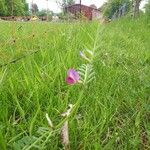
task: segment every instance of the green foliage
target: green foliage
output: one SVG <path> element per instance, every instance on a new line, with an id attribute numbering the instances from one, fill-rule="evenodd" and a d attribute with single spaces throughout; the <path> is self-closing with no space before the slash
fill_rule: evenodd
<path id="1" fill-rule="evenodd" d="M 75 0 L 69 0 L 67 1 L 68 5 L 70 5 L 75 4 Z"/>
<path id="2" fill-rule="evenodd" d="M 5 16 L 7 13 L 7 8 L 5 0 L 0 0 L 0 16 Z"/>
<path id="3" fill-rule="evenodd" d="M 5 138 L 2 133 L 2 131 L 0 131 L 0 149 L 2 150 L 6 150 L 6 142 Z"/>
<path id="4" fill-rule="evenodd" d="M 37 132 L 37 136 L 25 136 L 13 144 L 13 146 L 14 150 L 29 150 L 34 148 L 39 150 L 47 148 L 45 147 L 50 144 L 49 142 L 54 135 L 52 134 L 54 134 L 50 129 L 46 128 L 40 127 Z"/>
<path id="5" fill-rule="evenodd" d="M 68 21 L 72 21 L 76 18 L 75 17 L 72 13 L 67 12 L 69 13 L 64 13 L 62 12 L 58 14 L 59 19 L 66 21 L 66 20 Z"/>
<path id="6" fill-rule="evenodd" d="M 145 6 L 145 13 L 150 16 L 150 0 L 148 0 L 148 2 Z"/>
<path id="7" fill-rule="evenodd" d="M 83 85 L 84 84 L 85 85 L 89 83 L 95 79 L 95 71 L 93 70 L 93 66 L 90 64 L 83 64 L 79 69 L 80 79 Z"/>
<path id="8" fill-rule="evenodd" d="M 13 146 L 14 150 L 20 150 L 27 149 L 30 145 L 36 141 L 36 138 L 31 136 L 32 137 L 28 136 L 24 136 L 24 137 L 13 144 Z"/>
<path id="9" fill-rule="evenodd" d="M 19 16 L 28 14 L 28 5 L 25 0 L 12 0 L 14 1 L 8 0 L 0 0 L 0 16 L 12 16 L 10 15 Z"/>
<path id="10" fill-rule="evenodd" d="M 66 6 L 71 5 L 75 3 L 75 0 L 62 0 L 62 4 Z"/>
<path id="11" fill-rule="evenodd" d="M 30 15 L 29 8 L 29 4 L 25 2 L 24 5 L 24 7 L 25 15 L 28 16 Z"/>
<path id="12" fill-rule="evenodd" d="M 53 12 L 49 10 L 44 9 L 42 10 L 37 12 L 36 14 L 38 17 L 42 17 L 47 18 L 48 15 L 48 20 L 51 21 L 52 20 Z"/>
<path id="13" fill-rule="evenodd" d="M 75 4 L 75 0 L 62 0 L 61 2 L 58 0 L 56 1 L 57 3 L 62 9 L 64 12 L 65 7 L 69 5 Z"/>
<path id="14" fill-rule="evenodd" d="M 106 5 L 104 10 L 102 11 L 104 11 L 104 15 L 109 18 L 111 18 L 116 11 L 118 11 L 121 6 L 125 3 L 126 3 L 127 7 L 127 11 L 129 11 L 131 7 L 131 1 L 129 0 L 108 0 L 107 4 Z"/>
<path id="15" fill-rule="evenodd" d="M 47 14 L 50 15 L 52 15 L 52 12 L 50 11 L 48 11 L 44 9 L 40 11 L 38 11 L 37 16 L 44 17 L 42 16 L 47 16 Z"/>

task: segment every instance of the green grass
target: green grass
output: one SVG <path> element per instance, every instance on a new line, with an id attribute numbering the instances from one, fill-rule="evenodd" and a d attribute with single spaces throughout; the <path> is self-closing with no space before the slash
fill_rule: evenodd
<path id="1" fill-rule="evenodd" d="M 69 119 L 69 127 L 70 145 L 71 149 L 100 150 L 100 149 L 109 150 L 120 150 L 125 149 L 125 150 L 150 148 L 150 62 L 150 23 L 146 17 L 135 20 L 127 18 L 104 25 L 95 22 L 83 23 L 25 23 L 15 23 L 14 28 L 16 30 L 13 39 L 12 34 L 12 22 L 0 22 L 0 45 L 2 44 L 0 51 L 0 66 L 23 56 L 26 56 L 15 63 L 0 68 L 0 149 L 16 150 L 18 145 L 21 146 L 33 143 L 34 137 L 42 138 L 44 141 L 38 141 L 31 149 L 38 149 L 35 145 L 41 147 L 45 150 L 54 150 L 63 149 L 60 138 L 58 124 L 62 123 L 63 119 L 60 114 L 66 110 L 69 103 L 75 104 L 75 108 Z M 87 47 L 91 50 L 97 47 L 96 52 L 96 56 L 94 60 L 94 68 L 96 75 L 96 80 L 92 82 L 86 88 L 80 85 L 68 86 L 65 82 L 66 73 L 69 68 L 73 68 L 77 69 L 83 62 L 79 55 L 79 51 L 83 50 Z M 49 128 L 45 116 L 47 112 L 56 128 L 41 135 L 37 132 L 40 127 Z M 31 55 L 30 54 L 38 49 L 38 52 Z M 14 38 L 17 38 L 14 44 L 13 41 Z M 5 44 L 8 39 L 9 43 Z M 24 150 L 28 149 L 25 147 Z"/>

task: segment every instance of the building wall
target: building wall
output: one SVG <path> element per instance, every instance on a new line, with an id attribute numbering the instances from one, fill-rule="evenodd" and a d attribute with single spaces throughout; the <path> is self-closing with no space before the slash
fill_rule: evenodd
<path id="1" fill-rule="evenodd" d="M 103 17 L 101 13 L 100 12 L 100 11 L 94 9 L 92 12 L 92 19 L 101 20 Z"/>
<path id="2" fill-rule="evenodd" d="M 83 6 L 81 6 L 82 14 L 83 12 L 84 16 L 90 20 L 92 20 L 92 11 L 93 9 L 89 7 Z"/>
<path id="3" fill-rule="evenodd" d="M 87 19 L 92 20 L 93 14 L 93 8 L 87 6 L 81 5 L 81 11 L 82 13 Z M 66 12 L 68 12 L 73 13 L 76 17 L 79 12 L 80 14 L 80 4 L 75 4 L 77 5 L 73 5 L 66 8 Z"/>

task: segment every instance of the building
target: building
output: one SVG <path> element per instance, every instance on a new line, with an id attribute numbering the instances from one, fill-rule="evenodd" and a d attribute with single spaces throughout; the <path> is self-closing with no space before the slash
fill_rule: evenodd
<path id="1" fill-rule="evenodd" d="M 81 5 L 83 4 L 79 5 L 81 4 L 76 4 L 72 5 L 65 7 L 65 11 L 66 13 L 68 12 L 73 14 L 76 18 L 78 17 L 81 12 L 83 16 L 89 20 L 97 19 L 101 19 L 102 17 L 101 13 L 96 7 L 92 7 L 92 4 L 91 6 Z"/>

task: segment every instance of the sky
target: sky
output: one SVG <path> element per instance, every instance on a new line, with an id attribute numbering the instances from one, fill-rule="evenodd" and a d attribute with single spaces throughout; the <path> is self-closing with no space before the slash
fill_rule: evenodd
<path id="1" fill-rule="evenodd" d="M 82 0 L 82 4 L 89 6 L 89 5 L 94 4 L 99 8 L 101 5 L 104 5 L 102 4 L 108 0 Z M 46 9 L 47 7 L 47 0 L 27 0 L 27 1 L 29 4 L 29 6 L 32 2 L 37 4 L 39 9 L 41 10 L 42 9 Z M 56 0 L 48 0 L 48 5 L 49 9 L 56 13 L 60 12 L 61 11 L 56 2 Z M 147 0 L 143 0 L 143 2 L 141 4 L 140 8 L 143 8 Z M 76 0 L 76 3 L 79 3 L 79 0 Z M 60 1 L 62 0 L 58 0 Z"/>

